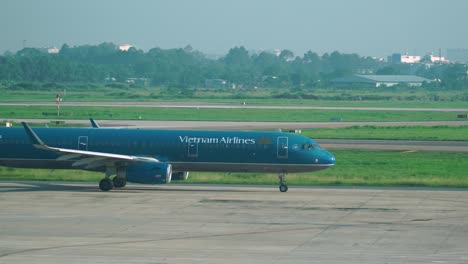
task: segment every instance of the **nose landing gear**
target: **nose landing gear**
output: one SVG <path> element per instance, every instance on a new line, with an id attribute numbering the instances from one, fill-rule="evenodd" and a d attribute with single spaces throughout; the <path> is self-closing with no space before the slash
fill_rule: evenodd
<path id="1" fill-rule="evenodd" d="M 288 190 L 288 185 L 287 187 L 285 179 L 285 175 L 284 173 L 280 173 L 278 176 L 280 181 L 280 185 L 279 188 L 280 192 L 287 192 Z"/>

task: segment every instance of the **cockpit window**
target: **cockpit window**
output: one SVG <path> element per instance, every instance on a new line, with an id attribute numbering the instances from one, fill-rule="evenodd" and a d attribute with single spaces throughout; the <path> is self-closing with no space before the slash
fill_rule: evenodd
<path id="1" fill-rule="evenodd" d="M 302 145 L 302 149 L 305 150 L 307 150 L 314 149 L 314 145 L 309 143 L 306 143 Z"/>
<path id="2" fill-rule="evenodd" d="M 316 143 L 306 143 L 302 145 L 302 149 L 305 150 L 319 149 L 321 147 Z"/>

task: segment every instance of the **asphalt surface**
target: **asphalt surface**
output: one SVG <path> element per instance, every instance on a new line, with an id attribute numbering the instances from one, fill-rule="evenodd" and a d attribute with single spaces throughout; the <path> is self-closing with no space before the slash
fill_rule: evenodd
<path id="1" fill-rule="evenodd" d="M 288 193 L 280 193 L 276 187 L 220 186 L 199 185 L 195 186 L 174 185 L 158 186 L 131 185 L 125 189 L 108 192 L 98 192 L 97 183 L 18 182 L 0 182 L 0 263 L 42 264 L 65 263 L 248 263 L 256 264 L 285 263 L 341 263 L 345 264 L 390 263 L 468 263 L 468 191 L 464 189 L 447 190 L 443 189 L 383 188 L 296 188 L 292 185 Z"/>
<path id="2" fill-rule="evenodd" d="M 267 105 L 254 105 L 232 104 L 223 104 L 199 102 L 172 102 L 168 103 L 162 102 L 62 102 L 61 106 L 93 106 L 116 107 L 157 107 L 180 108 L 209 108 L 232 109 L 246 108 L 249 109 L 295 109 L 302 110 L 331 110 L 354 111 L 358 110 L 375 111 L 420 111 L 443 112 L 461 112 L 468 113 L 468 108 L 413 108 L 391 107 L 340 107 L 318 106 L 299 106 Z M 2 102 L 0 106 L 55 106 L 56 102 Z"/>

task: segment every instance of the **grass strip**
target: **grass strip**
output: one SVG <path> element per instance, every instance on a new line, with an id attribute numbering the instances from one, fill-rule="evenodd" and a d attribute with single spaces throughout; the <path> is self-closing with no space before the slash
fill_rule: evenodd
<path id="1" fill-rule="evenodd" d="M 200 108 L 156 108 L 114 107 L 108 107 L 88 106 L 84 107 L 74 106 L 62 106 L 60 110 L 60 116 L 57 116 L 56 106 L 0 106 L 0 119 L 40 118 L 57 119 L 85 119 L 92 117 L 98 120 L 116 119 L 131 120 L 171 120 L 194 121 L 249 121 L 253 122 L 257 121 L 278 122 L 317 122 L 340 121 L 352 122 L 363 121 L 373 121 L 377 122 L 392 121 L 454 121 L 458 120 L 457 113 L 451 112 L 407 111 L 380 111 L 358 110 L 354 111 L 324 110 L 282 109 L 222 109 Z"/>
<path id="2" fill-rule="evenodd" d="M 466 108 L 468 92 L 461 90 L 428 90 L 416 87 L 395 89 L 391 88 L 382 89 L 370 88 L 350 89 L 318 88 L 295 91 L 289 89 L 273 88 L 265 88 L 254 90 L 237 91 L 230 89 L 193 89 L 194 93 L 190 96 L 186 96 L 178 90 L 168 89 L 159 87 L 121 88 L 106 87 L 101 84 L 72 84 L 60 85 L 61 89 L 52 84 L 44 85 L 39 89 L 12 90 L 2 86 L 0 81 L 0 102 L 54 102 L 56 93 L 61 92 L 65 101 L 88 102 L 132 102 L 136 101 L 157 102 L 203 102 L 239 104 L 245 102 L 250 105 L 287 105 L 328 106 L 397 107 Z"/>
<path id="3" fill-rule="evenodd" d="M 316 139 L 371 139 L 394 140 L 425 140 L 448 141 L 468 141 L 468 126 L 440 126 L 424 127 L 420 126 L 404 127 L 387 127 L 365 126 L 352 126 L 354 127 L 340 128 L 322 128 L 302 130 L 302 134 L 308 137 Z"/>

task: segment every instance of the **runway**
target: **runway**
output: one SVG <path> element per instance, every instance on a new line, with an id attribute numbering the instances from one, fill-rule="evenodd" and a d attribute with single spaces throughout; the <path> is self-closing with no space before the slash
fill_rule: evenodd
<path id="1" fill-rule="evenodd" d="M 364 188 L 303 188 L 291 186 L 288 193 L 279 193 L 276 186 L 260 187 L 238 186 L 180 185 L 153 186 L 131 185 L 127 188 L 110 192 L 99 192 L 95 183 L 22 182 L 0 182 L 0 263 L 214 263 L 405 263 L 468 263 L 468 189 Z"/>

